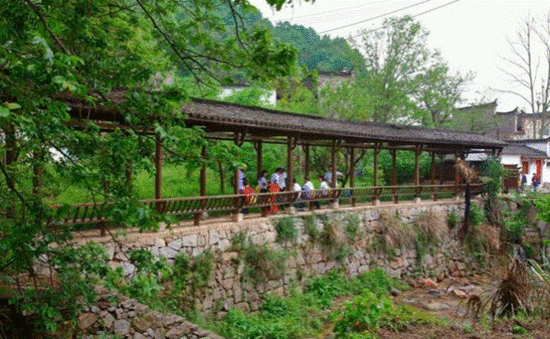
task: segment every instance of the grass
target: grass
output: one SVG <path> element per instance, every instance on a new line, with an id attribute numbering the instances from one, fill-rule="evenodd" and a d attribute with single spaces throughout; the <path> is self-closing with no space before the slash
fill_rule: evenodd
<path id="1" fill-rule="evenodd" d="M 330 321 L 330 309 L 337 306 L 337 300 L 342 297 L 351 297 L 362 294 L 366 288 L 378 296 L 385 296 L 392 287 L 403 288 L 399 281 L 390 278 L 381 270 L 377 269 L 362 274 L 355 278 L 347 278 L 340 272 L 332 271 L 321 277 L 312 278 L 307 281 L 302 293 L 298 288 L 292 288 L 287 298 L 269 294 L 265 295 L 259 311 L 254 313 L 248 313 L 235 309 L 229 311 L 222 320 L 208 322 L 203 325 L 227 338 L 306 338 L 316 336 L 323 330 Z"/>

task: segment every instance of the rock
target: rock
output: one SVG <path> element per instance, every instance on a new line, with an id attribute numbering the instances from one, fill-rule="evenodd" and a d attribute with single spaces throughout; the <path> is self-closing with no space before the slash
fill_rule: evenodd
<path id="1" fill-rule="evenodd" d="M 437 289 L 430 289 L 427 293 L 427 294 L 436 296 L 440 294 L 440 291 Z"/>
<path id="2" fill-rule="evenodd" d="M 114 333 L 118 335 L 125 335 L 129 334 L 130 330 L 130 324 L 128 321 L 124 320 L 116 320 L 114 323 Z"/>
<path id="3" fill-rule="evenodd" d="M 135 333 L 134 338 L 132 339 L 146 339 L 148 338 L 140 333 Z"/>
<path id="4" fill-rule="evenodd" d="M 449 309 L 449 306 L 446 304 L 438 302 L 434 302 L 427 304 L 423 305 L 426 310 L 435 312 Z"/>
<path id="5" fill-rule="evenodd" d="M 179 251 L 181 249 L 182 245 L 182 239 L 175 239 L 175 240 L 169 243 L 168 246 L 170 248 L 176 251 Z"/>
<path id="6" fill-rule="evenodd" d="M 167 258 L 173 259 L 174 258 L 178 255 L 178 251 L 176 251 L 169 247 L 163 247 L 159 249 L 159 254 Z"/>
<path id="7" fill-rule="evenodd" d="M 115 246 L 107 246 L 106 245 L 105 250 L 107 256 L 107 260 L 112 260 L 114 258 L 115 250 Z"/>
<path id="8" fill-rule="evenodd" d="M 187 335 L 186 329 L 188 329 L 184 326 L 176 326 L 171 329 L 165 334 L 165 338 L 168 339 L 178 339 L 182 338 L 186 333 Z"/>
<path id="9" fill-rule="evenodd" d="M 110 329 L 113 324 L 115 320 L 115 318 L 109 313 L 108 313 L 101 319 L 103 319 L 105 327 L 108 329 Z"/>
<path id="10" fill-rule="evenodd" d="M 390 294 L 393 296 L 399 296 L 402 292 L 394 288 L 393 287 L 390 291 Z"/>
<path id="11" fill-rule="evenodd" d="M 452 273 L 456 271 L 457 271 L 458 268 L 455 262 L 453 261 L 451 261 L 447 266 L 448 269 L 450 273 Z"/>
<path id="12" fill-rule="evenodd" d="M 210 230 L 209 237 L 209 245 L 212 246 L 216 245 L 219 241 L 220 239 L 219 232 L 216 230 Z"/>
<path id="13" fill-rule="evenodd" d="M 228 261 L 237 258 L 239 254 L 238 252 L 226 252 L 222 253 L 222 260 L 224 261 Z"/>
<path id="14" fill-rule="evenodd" d="M 155 246 L 159 248 L 162 247 L 166 246 L 166 242 L 163 239 L 159 238 L 155 238 Z"/>
<path id="15" fill-rule="evenodd" d="M 125 276 L 129 276 L 133 274 L 134 273 L 136 269 L 134 265 L 128 262 L 123 262 L 122 266 L 123 272 Z"/>
<path id="16" fill-rule="evenodd" d="M 82 330 L 84 330 L 88 328 L 94 324 L 98 319 L 97 315 L 93 313 L 84 313 L 79 316 L 79 318 L 78 327 Z"/>
<path id="17" fill-rule="evenodd" d="M 431 279 L 429 278 L 427 278 L 422 280 L 422 286 L 426 288 L 435 289 L 439 288 L 438 287 L 438 284 Z"/>
<path id="18" fill-rule="evenodd" d="M 466 293 L 464 291 L 457 289 L 456 289 L 452 291 L 453 294 L 459 298 L 464 299 L 468 298 L 467 297 Z"/>
<path id="19" fill-rule="evenodd" d="M 198 236 L 195 234 L 190 234 L 192 235 L 188 235 L 181 238 L 183 248 L 184 247 L 196 247 L 198 244 Z"/>
<path id="20" fill-rule="evenodd" d="M 154 316 L 150 313 L 144 313 L 136 316 L 132 321 L 132 328 L 138 332 L 144 332 L 149 328 L 153 327 L 155 320 Z"/>

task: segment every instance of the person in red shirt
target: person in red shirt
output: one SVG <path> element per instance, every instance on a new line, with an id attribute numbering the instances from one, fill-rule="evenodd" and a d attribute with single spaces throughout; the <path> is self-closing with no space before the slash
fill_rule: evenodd
<path id="1" fill-rule="evenodd" d="M 271 182 L 269 185 L 269 190 L 272 194 L 273 192 L 272 201 L 271 199 L 272 204 L 268 213 L 270 214 L 274 214 L 279 212 L 279 210 L 277 204 L 276 205 L 278 194 L 281 189 L 277 182 Z"/>
<path id="2" fill-rule="evenodd" d="M 243 181 L 243 188 L 241 194 L 245 194 L 244 205 L 244 206 L 248 206 L 255 203 L 255 192 L 253 188 L 249 185 L 248 179 L 244 178 Z M 242 209 L 242 214 L 247 214 L 248 212 L 248 208 L 246 207 Z"/>

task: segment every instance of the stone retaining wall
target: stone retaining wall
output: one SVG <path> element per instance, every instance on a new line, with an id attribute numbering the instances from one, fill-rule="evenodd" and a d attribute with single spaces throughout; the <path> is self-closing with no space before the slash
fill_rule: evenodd
<path id="1" fill-rule="evenodd" d="M 446 275 L 461 275 L 475 267 L 472 260 L 465 256 L 456 237 L 456 229 L 450 230 L 447 226 L 447 218 L 454 210 L 459 218 L 463 215 L 463 202 L 424 202 L 420 204 L 401 204 L 362 208 L 320 211 L 313 220 L 308 211 L 291 216 L 298 233 L 294 241 L 277 242 L 276 225 L 280 217 L 276 216 L 246 220 L 238 224 L 211 225 L 186 229 L 177 229 L 126 239 L 122 248 L 106 243 L 110 264 L 114 267 L 121 267 L 127 276 L 134 274 L 136 268 L 128 261 L 126 253 L 139 248 L 145 248 L 157 257 L 164 256 L 171 265 L 179 254 L 187 253 L 192 259 L 209 249 L 213 254 L 215 263 L 211 281 L 202 295 L 201 300 L 196 300 L 196 307 L 203 311 L 212 311 L 220 315 L 232 308 L 257 311 L 263 294 L 267 292 L 284 295 L 295 281 L 298 286 L 304 277 L 321 275 L 335 268 L 341 268 L 351 277 L 374 268 L 381 268 L 394 278 L 415 274 L 428 275 L 440 278 Z M 411 225 L 421 214 L 431 213 L 439 227 L 437 244 L 419 253 L 414 243 L 390 250 L 384 250 L 380 244 L 384 229 L 380 214 L 397 218 L 402 222 Z M 254 267 L 257 263 L 247 261 L 243 256 L 242 250 L 231 244 L 237 235 L 246 238 L 246 242 L 255 249 L 265 249 L 263 253 L 285 253 L 284 268 L 279 274 L 265 275 L 262 268 Z M 337 258 L 331 257 L 330 250 L 318 240 L 314 242 L 304 224 L 312 221 L 320 234 L 328 227 L 332 227 L 334 243 L 341 241 L 346 251 Z M 351 223 L 355 225 L 357 235 L 354 240 L 345 239 L 346 229 Z M 264 280 L 254 279 L 263 276 Z"/>
<path id="2" fill-rule="evenodd" d="M 164 314 L 151 310 L 146 306 L 123 296 L 114 296 L 108 291 L 103 288 L 98 291 L 99 298 L 95 305 L 90 308 L 86 308 L 84 313 L 80 315 L 78 325 L 80 329 L 86 333 L 94 333 L 83 335 L 82 339 L 88 339 L 97 338 L 103 334 L 113 334 L 120 338 L 145 339 L 196 339 L 200 338 L 211 339 L 224 339 L 219 336 L 203 329 L 179 316 L 171 314 Z M 113 298 L 118 299 L 118 302 L 113 303 Z"/>

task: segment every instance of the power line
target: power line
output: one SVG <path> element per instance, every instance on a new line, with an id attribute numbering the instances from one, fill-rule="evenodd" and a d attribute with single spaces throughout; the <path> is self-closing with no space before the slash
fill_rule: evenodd
<path id="1" fill-rule="evenodd" d="M 385 3 L 394 0 L 382 0 L 384 1 L 379 1 L 377 2 L 364 4 L 360 6 L 356 6 L 343 8 L 336 9 L 334 10 L 315 13 L 308 14 L 284 19 L 280 20 L 281 21 L 292 21 L 296 19 L 309 18 L 309 17 L 322 16 L 329 14 L 345 11 L 350 10 L 357 10 L 358 7 L 369 7 L 376 4 Z"/>
<path id="2" fill-rule="evenodd" d="M 373 17 L 357 22 L 338 27 L 331 29 L 319 32 L 318 34 L 320 35 L 337 30 L 353 26 L 370 21 L 384 17 L 388 15 L 414 7 L 428 2 L 432 0 L 425 0 L 418 3 L 414 4 L 389 12 Z M 455 0 L 458 1 L 460 0 Z"/>
<path id="3" fill-rule="evenodd" d="M 410 17 L 414 18 L 428 13 L 429 13 L 444 7 L 448 6 L 457 2 L 461 0 L 455 0 L 450 2 L 433 8 L 417 14 Z M 356 38 L 360 36 L 374 32 L 388 27 L 388 25 L 385 25 L 380 27 L 373 29 L 367 31 L 356 35 L 351 37 L 352 38 Z"/>

